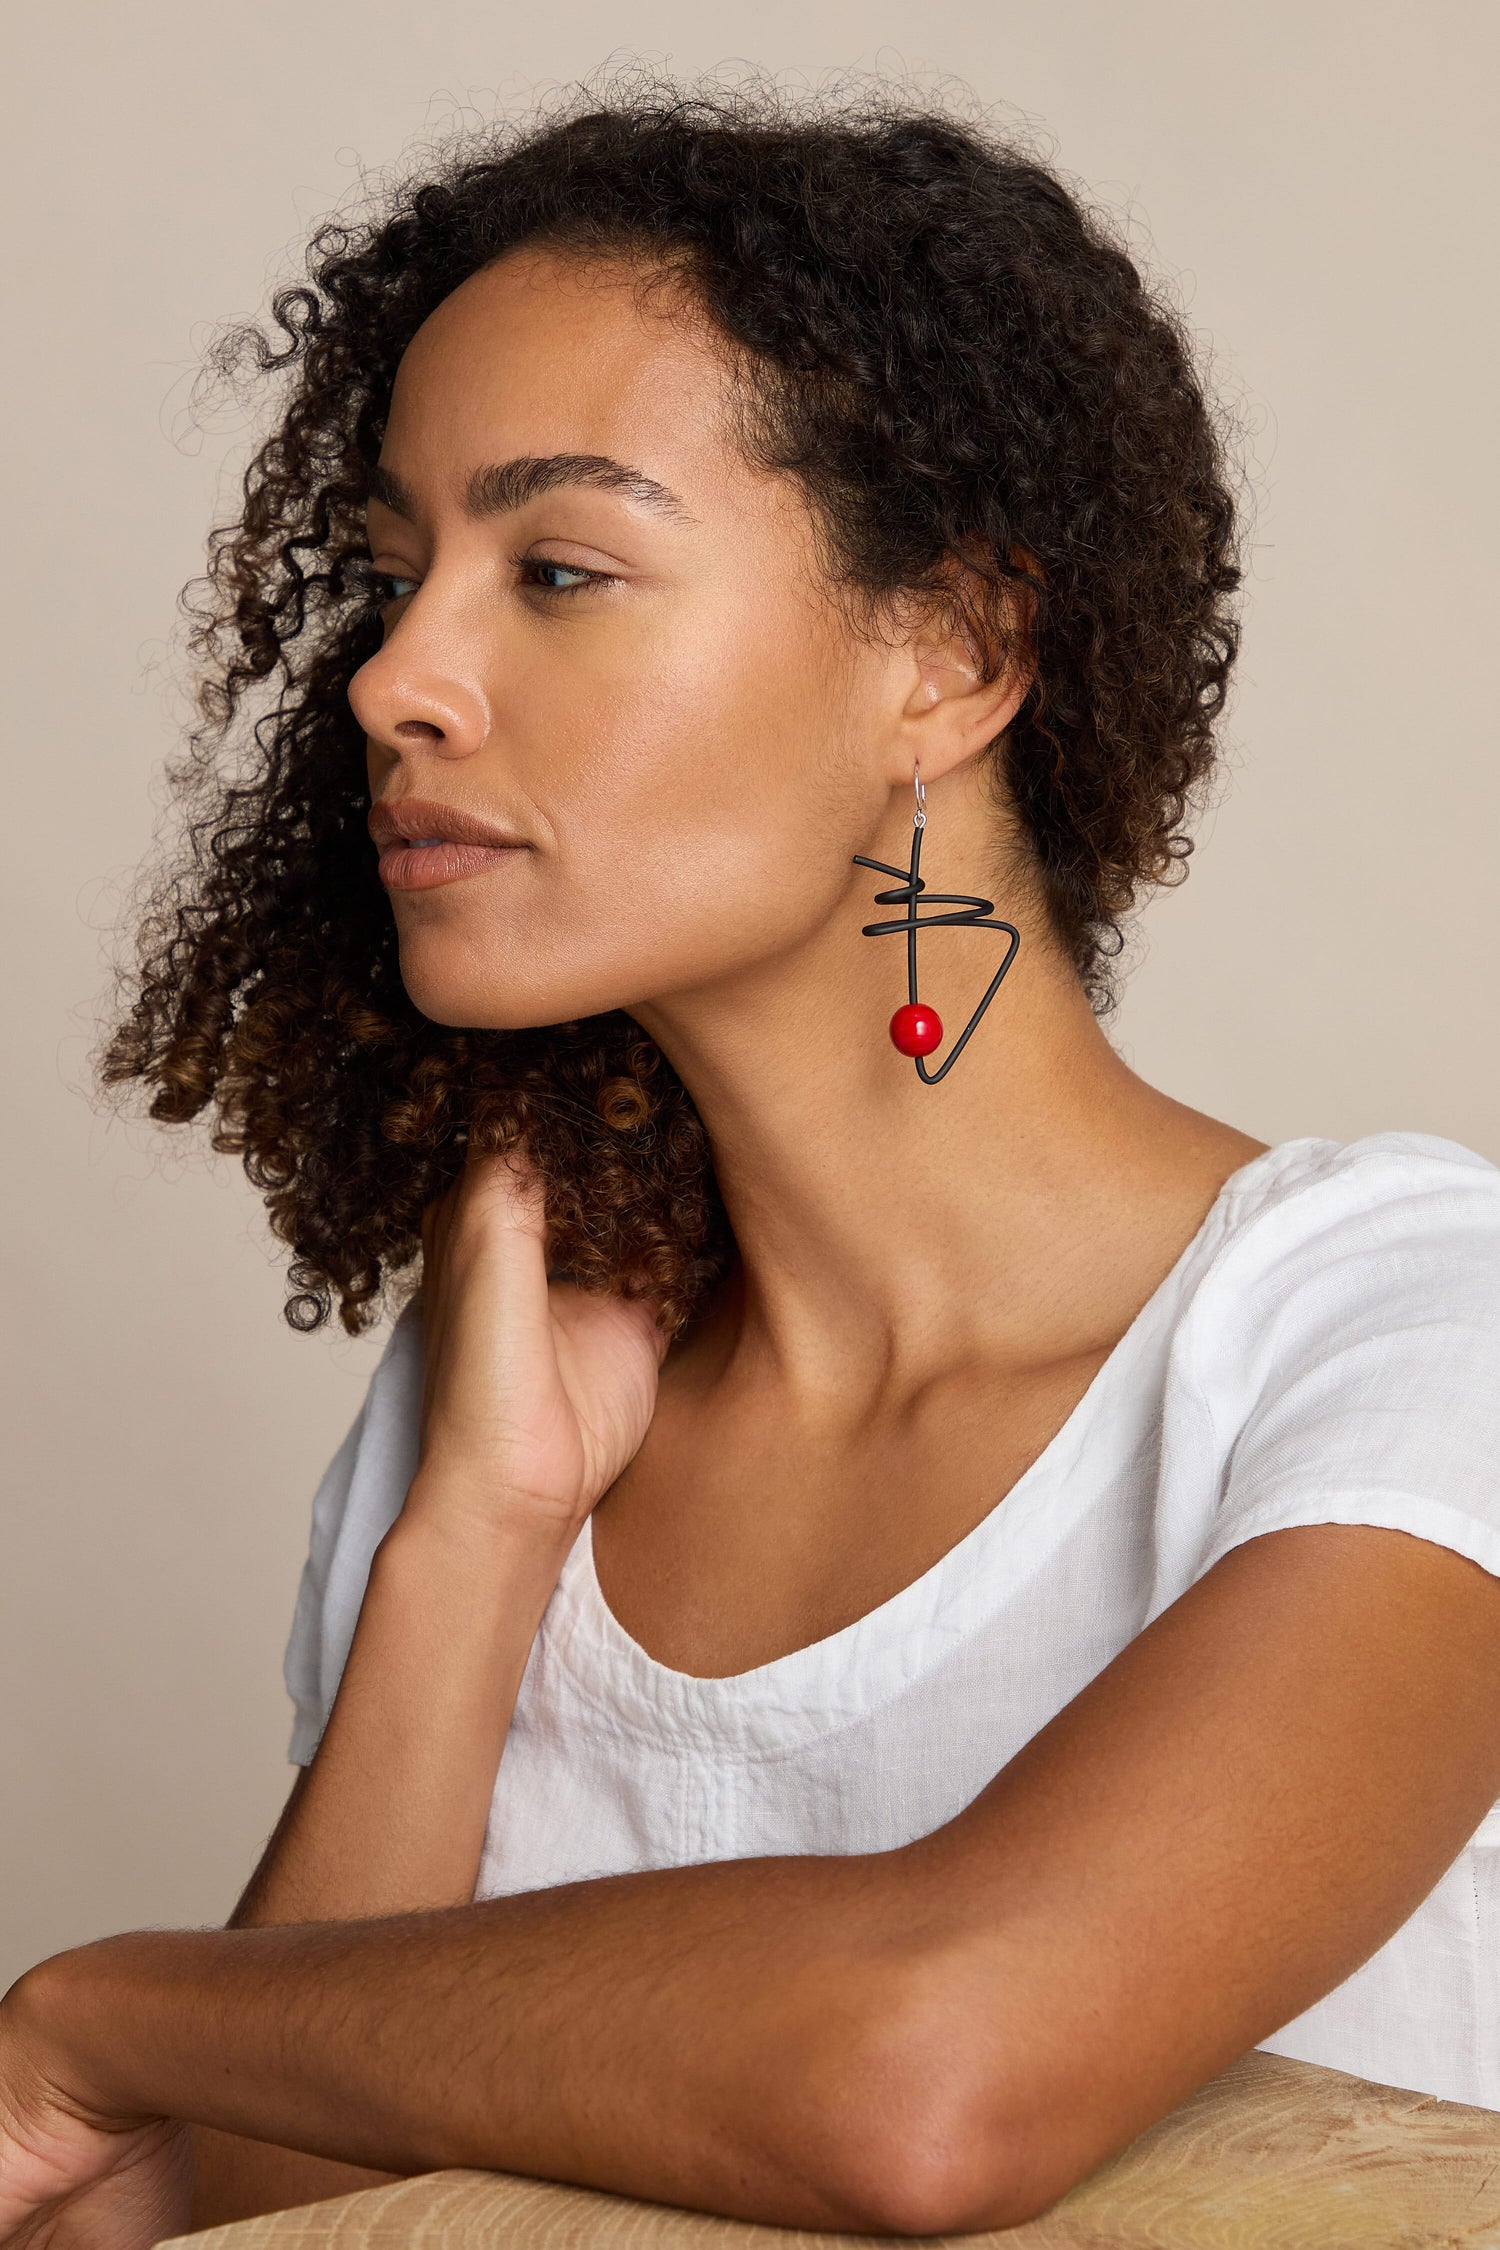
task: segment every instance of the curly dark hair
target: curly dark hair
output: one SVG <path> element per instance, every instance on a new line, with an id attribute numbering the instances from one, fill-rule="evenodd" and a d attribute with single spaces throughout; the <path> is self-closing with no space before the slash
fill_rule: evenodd
<path id="1" fill-rule="evenodd" d="M 1053 930 L 1102 1013 L 1122 917 L 1144 885 L 1179 875 L 1237 644 L 1235 519 L 1220 431 L 1179 318 L 1147 289 L 1132 258 L 1048 167 L 980 124 L 884 97 L 796 103 L 770 89 L 689 91 L 658 83 L 572 101 L 431 159 L 370 217 L 331 219 L 312 236 L 305 282 L 276 291 L 267 325 L 234 331 L 219 359 L 285 381 L 284 411 L 245 472 L 240 520 L 211 534 L 207 577 L 188 595 L 202 719 L 168 773 L 184 812 L 178 853 L 154 879 L 97 1068 L 102 1085 L 146 1084 L 154 1119 L 187 1122 L 212 1104 L 214 1149 L 240 1155 L 292 1257 L 286 1319 L 298 1328 L 369 1326 L 386 1285 L 418 1256 L 422 1213 L 475 1151 L 526 1144 L 546 1183 L 554 1262 L 586 1286 L 652 1293 L 669 1334 L 689 1322 L 735 1251 L 700 1117 L 657 1045 L 623 1012 L 515 1032 L 444 1027 L 421 1016 L 401 986 L 394 921 L 368 847 L 364 745 L 345 688 L 381 639 L 362 518 L 399 359 L 420 324 L 468 275 L 525 242 L 621 256 L 690 285 L 743 371 L 744 443 L 762 464 L 800 478 L 822 535 L 831 583 L 876 606 L 903 593 L 960 599 L 988 661 L 1001 662 L 1018 583 L 1026 588 L 1034 685 L 991 756 L 1014 803 Z"/>

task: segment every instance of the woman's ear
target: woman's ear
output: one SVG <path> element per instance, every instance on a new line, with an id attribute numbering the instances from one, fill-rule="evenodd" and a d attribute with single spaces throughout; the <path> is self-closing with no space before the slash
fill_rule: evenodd
<path id="1" fill-rule="evenodd" d="M 978 755 L 1012 722 L 1032 683 L 1035 667 L 1027 625 L 1032 605 L 1028 588 L 1011 583 L 997 623 L 994 659 L 985 662 L 974 607 L 949 594 L 911 625 L 906 642 L 910 684 L 892 746 L 898 769 L 892 780 L 908 780 L 916 762 L 925 780 L 934 781 Z"/>

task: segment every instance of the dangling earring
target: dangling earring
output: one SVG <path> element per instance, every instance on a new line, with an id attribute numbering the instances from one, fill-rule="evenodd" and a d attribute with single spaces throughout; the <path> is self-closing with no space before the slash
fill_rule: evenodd
<path id="1" fill-rule="evenodd" d="M 925 903 L 960 908 L 957 912 L 917 914 L 917 902 L 926 887 L 918 868 L 926 821 L 925 788 L 914 760 L 915 809 L 909 870 L 903 882 L 901 869 L 858 854 L 853 862 L 898 879 L 899 887 L 876 893 L 875 904 L 905 906 L 903 917 L 863 926 L 862 935 L 876 936 L 902 931 L 907 935 L 908 1000 L 890 1019 L 889 1034 L 899 1052 L 914 1059 L 918 1077 L 926 1084 L 938 1084 L 958 1058 L 1010 968 L 1021 941 L 1016 927 L 994 917 L 992 901 L 964 894 L 931 894 Z M 936 1011 L 919 1001 L 917 986 L 917 930 L 938 925 L 988 927 L 1005 932 L 1010 940 L 996 974 L 945 1061 L 937 1071 L 928 1071 L 925 1058 L 941 1044 L 944 1029 Z"/>

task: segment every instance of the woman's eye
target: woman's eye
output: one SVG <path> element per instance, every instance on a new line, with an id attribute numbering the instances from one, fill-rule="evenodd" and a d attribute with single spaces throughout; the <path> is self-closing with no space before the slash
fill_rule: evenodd
<path id="1" fill-rule="evenodd" d="M 520 566 L 527 583 L 543 592 L 561 594 L 573 593 L 598 580 L 603 574 L 559 562 L 532 557 L 523 559 Z"/>
<path id="2" fill-rule="evenodd" d="M 541 558 L 516 558 L 524 583 L 546 594 L 563 595 L 575 593 L 593 584 L 606 582 L 604 573 Z M 414 592 L 421 582 L 417 579 L 371 569 L 367 579 L 380 604 L 392 603 Z"/>
<path id="3" fill-rule="evenodd" d="M 382 607 L 413 592 L 419 583 L 416 579 L 378 570 L 367 561 L 358 567 L 368 593 L 378 607 Z"/>

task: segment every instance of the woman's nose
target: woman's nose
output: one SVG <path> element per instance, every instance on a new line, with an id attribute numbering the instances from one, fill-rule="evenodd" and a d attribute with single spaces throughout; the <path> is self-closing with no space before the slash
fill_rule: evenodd
<path id="1" fill-rule="evenodd" d="M 481 690 L 397 628 L 382 647 L 354 674 L 347 689 L 352 710 L 367 739 L 396 753 L 421 749 L 452 758 L 466 757 L 481 748 L 487 732 L 487 708 Z"/>

